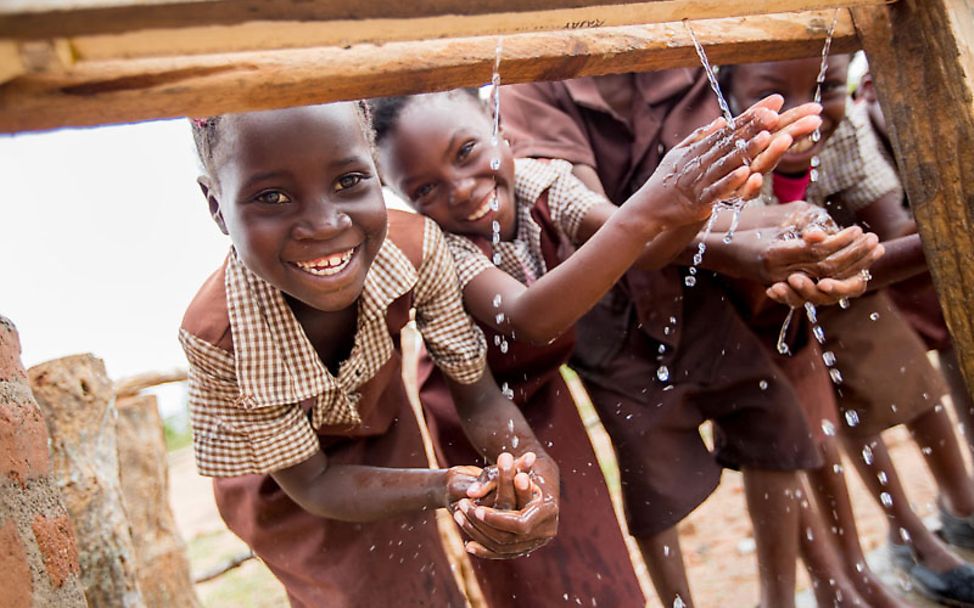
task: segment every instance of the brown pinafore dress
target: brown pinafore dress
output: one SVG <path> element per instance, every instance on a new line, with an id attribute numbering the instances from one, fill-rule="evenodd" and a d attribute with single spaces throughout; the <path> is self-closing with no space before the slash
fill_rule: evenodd
<path id="1" fill-rule="evenodd" d="M 512 560 L 471 560 L 484 596 L 491 607 L 532 605 L 641 606 L 645 603 L 595 454 L 569 389 L 560 375 L 559 367 L 569 359 L 576 340 L 571 330 L 546 346 L 537 346 L 512 339 L 477 321 L 488 340 L 488 364 L 499 386 L 513 392 L 513 399 L 548 454 L 557 462 L 560 472 L 560 515 L 558 535 L 551 543 L 525 557 Z M 443 376 L 427 356 L 419 361 L 420 396 L 427 418 L 437 456 L 443 466 L 466 464 L 481 458 L 465 437 Z M 549 270 L 558 264 L 559 234 L 549 214 L 546 190 L 530 213 L 541 229 L 541 248 L 546 266 Z M 489 255 L 491 250 L 488 240 L 476 243 Z M 506 353 L 499 345 L 506 339 Z"/>
<path id="2" fill-rule="evenodd" d="M 268 474 L 214 479 L 214 487 L 218 508 L 228 527 L 245 541 L 286 587 L 291 605 L 301 607 L 344 607 L 353 608 L 400 606 L 461 607 L 467 602 L 458 588 L 442 546 L 433 511 L 407 514 L 371 523 L 350 523 L 321 518 L 309 513 L 292 501 Z M 321 445 L 330 463 L 393 467 L 428 468 L 421 434 L 402 381 L 400 333 L 409 320 L 412 291 L 391 303 L 385 317 L 396 348 L 390 358 L 374 377 L 361 386 L 358 407 L 363 424 L 353 428 L 324 427 L 317 429 Z M 388 237 L 403 251 L 417 269 L 422 258 L 422 230 L 399 231 L 391 220 Z"/>

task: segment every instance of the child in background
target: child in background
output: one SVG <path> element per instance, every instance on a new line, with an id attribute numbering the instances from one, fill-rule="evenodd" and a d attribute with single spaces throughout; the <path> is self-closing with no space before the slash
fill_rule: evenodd
<path id="1" fill-rule="evenodd" d="M 434 218 L 445 231 L 456 262 L 466 307 L 488 334 L 489 364 L 498 381 L 508 388 L 562 470 L 561 536 L 543 551 L 516 563 L 476 565 L 490 604 L 557 601 L 568 584 L 568 599 L 587 604 L 631 606 L 642 602 L 597 462 L 559 367 L 569 358 L 574 340 L 572 325 L 592 307 L 634 262 L 653 269 L 665 265 L 696 233 L 714 201 L 737 194 L 749 198 L 761 182 L 760 172 L 769 169 L 797 136 L 809 133 L 818 124 L 813 103 L 778 118 L 775 99 L 764 100 L 739 118 L 736 136 L 746 143 L 749 167 L 729 136 L 717 130 L 722 118 L 677 144 L 662 160 L 662 168 L 619 209 L 577 181 L 567 161 L 514 160 L 507 143 L 491 146 L 491 119 L 474 91 L 455 91 L 450 93 L 381 100 L 374 105 L 383 178 L 420 212 Z M 440 454 L 448 463 L 465 461 L 474 455 L 463 439 L 441 377 L 427 366 L 420 389 Z M 577 247 L 563 262 L 557 252 Z M 489 208 L 496 186 L 497 210 Z"/>
<path id="2" fill-rule="evenodd" d="M 939 402 L 947 390 L 927 360 L 924 346 L 881 291 L 854 301 L 848 310 L 836 309 L 821 312 L 820 319 L 844 379 L 837 391 L 843 422 L 840 433 L 852 460 L 890 520 L 889 540 L 896 564 L 908 573 L 919 591 L 949 605 L 974 605 L 974 569 L 948 550 L 924 525 L 911 509 L 880 434 L 884 429 L 905 422 L 924 453 L 929 467 L 938 483 L 945 508 L 965 516 L 974 512 L 974 486 L 968 476 L 950 421 Z M 786 203 L 800 198 L 828 209 L 839 223 L 861 222 L 877 232 L 883 240 L 886 256 L 872 267 L 873 289 L 924 271 L 922 251 L 917 235 L 903 236 L 907 220 L 901 206 L 902 191 L 895 173 L 880 155 L 865 109 L 850 107 L 846 88 L 847 56 L 833 56 L 823 91 L 823 138 L 782 159 L 773 177 L 765 186 L 767 201 Z M 741 107 L 772 92 L 784 95 L 790 105 L 799 105 L 814 94 L 818 60 L 794 61 L 733 66 L 722 70 L 721 79 L 731 101 Z M 846 532 L 837 536 L 847 560 L 847 570 L 854 581 L 862 581 L 862 556 L 844 482 L 829 470 L 839 462 L 833 439 L 828 441 L 826 467 L 811 476 L 827 511 L 834 514 L 837 528 Z"/>
<path id="3" fill-rule="evenodd" d="M 213 477 L 219 511 L 230 529 L 243 539 L 282 581 L 294 606 L 464 606 L 442 547 L 432 510 L 449 507 L 468 530 L 485 525 L 456 507 L 461 498 L 479 500 L 478 513 L 491 519 L 491 536 L 482 535 L 468 550 L 482 557 L 505 558 L 528 553 L 552 539 L 558 522 L 558 471 L 514 405 L 502 396 L 486 367 L 483 335 L 464 313 L 449 252 L 435 223 L 408 213 L 386 212 L 373 160 L 372 133 L 364 105 L 338 104 L 214 117 L 193 122 L 194 137 L 206 172 L 199 181 L 214 221 L 233 243 L 227 260 L 204 285 L 187 311 L 179 337 L 190 363 L 190 404 L 199 473 Z M 480 453 L 501 463 L 506 476 L 480 484 L 481 469 L 470 465 L 431 471 L 401 377 L 399 339 L 412 307 L 432 358 L 443 369 L 465 428 Z M 501 513 L 488 506 L 495 498 L 522 510 Z"/>
<path id="4" fill-rule="evenodd" d="M 743 468 L 749 510 L 755 529 L 763 606 L 785 608 L 794 604 L 795 568 L 798 539 L 798 470 L 820 465 L 792 388 L 727 301 L 726 295 L 707 272 L 697 273 L 696 287 L 684 289 L 684 272 L 672 265 L 659 270 L 632 270 L 578 325 L 578 340 L 572 364 L 579 372 L 613 442 L 618 460 L 629 529 L 638 542 L 663 605 L 693 606 L 675 525 L 708 497 L 718 483 L 723 465 Z M 502 87 L 505 126 L 517 156 L 569 160 L 572 173 L 591 189 L 621 206 L 659 169 L 662 157 L 694 128 L 720 115 L 702 70 L 664 71 Z M 830 270 L 843 280 L 824 279 L 834 298 L 855 294 L 861 287 L 853 276 L 873 259 L 875 245 L 858 228 L 831 237 L 809 238 L 808 247 L 764 241 L 749 265 L 760 265 L 787 292 L 793 271 L 803 267 L 828 277 L 820 264 L 832 255 L 845 263 Z M 702 441 L 697 427 L 711 418 L 717 430 L 717 453 L 713 455 Z M 795 284 L 803 296 L 816 297 L 803 282 Z"/>
<path id="5" fill-rule="evenodd" d="M 890 285 L 888 290 L 890 298 L 898 310 L 922 339 L 926 347 L 937 352 L 941 371 L 949 388 L 952 404 L 962 426 L 961 434 L 974 457 L 974 402 L 962 375 L 959 362 L 930 275 L 926 272 Z M 895 170 L 896 164 L 884 117 L 870 73 L 866 72 L 862 77 L 856 93 L 856 102 L 864 107 L 869 119 L 868 123 L 875 136 L 884 159 Z M 974 516 L 968 511 L 954 513 L 940 500 L 941 537 L 951 545 L 974 550 Z M 903 236 L 916 235 L 916 224 L 911 221 L 904 224 L 902 230 Z M 903 207 L 909 209 L 908 201 L 904 195 Z M 911 236 L 916 241 L 919 236 Z"/>

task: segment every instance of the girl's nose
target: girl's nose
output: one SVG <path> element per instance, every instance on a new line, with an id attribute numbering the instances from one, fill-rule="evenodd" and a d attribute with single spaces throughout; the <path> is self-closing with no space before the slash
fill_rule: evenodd
<path id="1" fill-rule="evenodd" d="M 449 201 L 451 205 L 463 204 L 469 201 L 474 189 L 475 181 L 472 177 L 462 177 L 455 180 L 450 191 Z"/>
<path id="2" fill-rule="evenodd" d="M 297 240 L 306 239 L 325 240 L 336 236 L 351 227 L 352 223 L 349 216 L 335 207 L 330 201 L 323 200 L 315 204 L 307 204 L 293 230 L 293 235 Z"/>

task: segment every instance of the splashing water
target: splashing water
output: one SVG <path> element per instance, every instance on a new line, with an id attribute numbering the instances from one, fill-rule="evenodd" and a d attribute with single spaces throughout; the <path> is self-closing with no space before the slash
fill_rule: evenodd
<path id="1" fill-rule="evenodd" d="M 891 508 L 893 504 L 892 498 L 890 494 L 886 492 L 880 492 L 880 500 L 884 507 Z"/>
<path id="2" fill-rule="evenodd" d="M 498 148 L 500 144 L 499 134 L 501 103 L 500 96 L 500 68 L 503 46 L 503 37 L 498 37 L 495 49 L 495 60 L 492 72 L 490 102 L 492 117 L 491 145 L 495 153 L 495 157 L 490 160 L 490 168 L 495 172 L 500 169 L 501 162 Z M 500 263 L 500 255 L 495 248 L 500 242 L 500 224 L 495 219 L 492 223 L 492 244 L 494 248 L 492 259 L 495 265 Z M 489 205 L 492 212 L 496 213 L 499 209 L 499 202 L 495 177 L 493 194 Z M 507 352 L 505 347 L 501 352 Z"/>
<path id="3" fill-rule="evenodd" d="M 698 245 L 698 251 L 693 255 L 692 264 L 688 270 L 689 274 L 684 278 L 684 282 L 687 287 L 693 287 L 696 283 L 697 268 L 702 263 L 703 257 L 707 247 L 706 240 L 712 231 L 718 215 L 715 209 L 711 215 L 701 234 L 701 239 Z"/>
<path id="4" fill-rule="evenodd" d="M 792 321 L 794 314 L 794 308 L 790 308 L 787 314 L 780 330 L 779 331 L 776 347 L 777 352 L 782 355 L 790 355 L 791 353 L 790 348 L 787 343 L 787 335 L 788 329 Z"/>
<path id="5" fill-rule="evenodd" d="M 721 112 L 731 129 L 736 127 L 734 118 L 720 88 L 713 69 L 703 48 L 696 36 L 687 19 L 683 19 L 683 23 L 692 40 L 697 54 L 705 70 L 710 85 L 716 96 Z"/>
<path id="6" fill-rule="evenodd" d="M 867 445 L 862 448 L 862 458 L 866 465 L 872 465 L 874 460 L 874 456 L 872 451 L 870 447 Z"/>
<path id="7" fill-rule="evenodd" d="M 678 595 L 677 594 L 674 600 L 673 604 L 673 608 L 686 608 L 686 604 L 682 598 Z"/>

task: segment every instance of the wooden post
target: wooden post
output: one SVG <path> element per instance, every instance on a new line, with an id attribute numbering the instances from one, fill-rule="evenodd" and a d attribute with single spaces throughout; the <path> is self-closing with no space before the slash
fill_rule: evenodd
<path id="1" fill-rule="evenodd" d="M 52 441 L 51 446 L 55 472 L 65 496 L 66 504 L 77 533 L 83 586 L 88 605 L 93 608 L 144 607 L 135 572 L 135 558 L 130 531 L 123 504 L 118 474 L 118 460 L 115 429 L 117 414 L 112 383 L 107 376 L 103 362 L 91 355 L 77 355 L 43 363 L 28 370 L 31 387 L 45 416 Z"/>
<path id="2" fill-rule="evenodd" d="M 33 606 L 56 606 L 70 608 L 84 608 L 85 600 L 79 580 L 78 552 L 72 525 L 64 506 L 62 495 L 52 474 L 47 445 L 48 435 L 43 418 L 28 386 L 27 375 L 20 361 L 20 341 L 16 330 L 9 320 L 0 316 L 0 605 L 10 608 L 29 608 Z"/>
<path id="3" fill-rule="evenodd" d="M 159 414 L 156 397 L 149 395 L 139 395 L 118 400 L 118 454 L 120 465 L 119 475 L 126 510 L 131 526 L 139 585 L 148 608 L 186 607 L 193 608 L 199 605 L 194 589 L 184 543 L 176 528 L 176 524 L 170 507 L 167 456 L 162 419 Z"/>
<path id="4" fill-rule="evenodd" d="M 890 6 L 855 9 L 854 20 L 868 58 L 904 182 L 919 229 L 931 273 L 969 388 L 974 380 L 974 194 L 974 182 L 969 175 L 974 165 L 974 9 L 966 0 L 902 0 Z"/>

